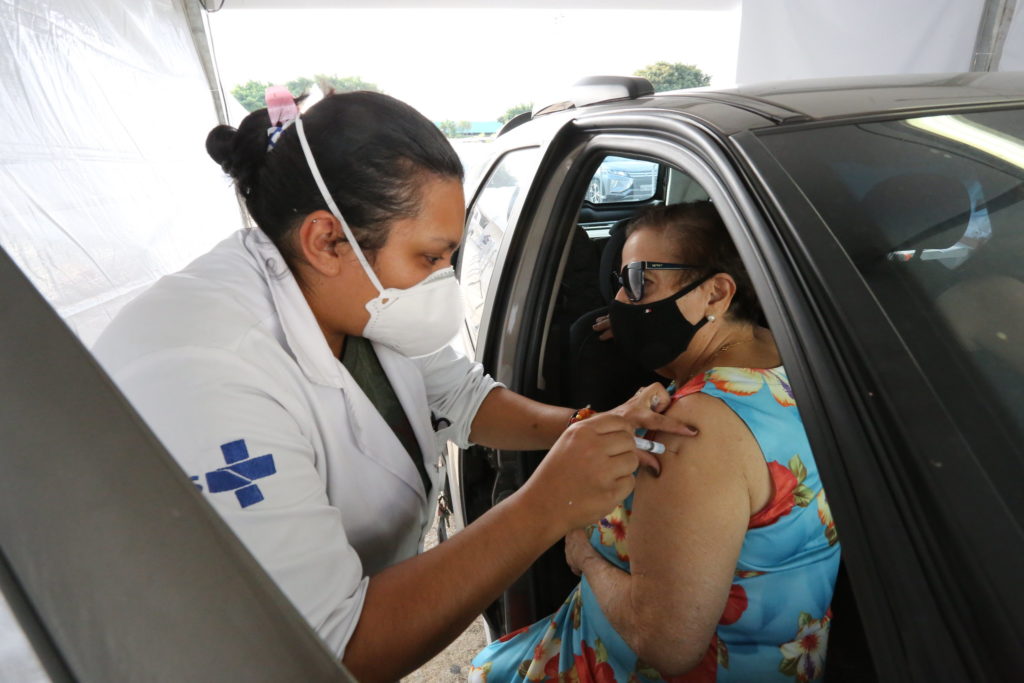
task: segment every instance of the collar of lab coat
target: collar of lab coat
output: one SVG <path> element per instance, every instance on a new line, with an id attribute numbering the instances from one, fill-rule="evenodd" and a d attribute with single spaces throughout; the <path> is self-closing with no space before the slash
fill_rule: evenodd
<path id="1" fill-rule="evenodd" d="M 252 255 L 268 286 L 286 341 L 304 375 L 313 383 L 341 390 L 345 393 L 353 436 L 362 451 L 415 490 L 425 502 L 426 496 L 419 473 L 403 447 L 386 422 L 339 360 L 335 358 L 313 313 L 295 278 L 276 246 L 258 227 L 253 227 L 244 237 L 245 246 Z M 390 349 L 374 342 L 373 346 L 384 370 L 413 428 L 429 472 L 433 464 L 429 459 L 436 452 L 422 376 L 411 361 Z"/>
<path id="2" fill-rule="evenodd" d="M 267 284 L 288 345 L 302 371 L 311 382 L 342 389 L 345 385 L 343 367 L 333 355 L 309 305 L 287 263 L 276 247 L 260 228 L 255 227 L 248 230 L 244 238 L 245 245 L 253 257 Z"/>

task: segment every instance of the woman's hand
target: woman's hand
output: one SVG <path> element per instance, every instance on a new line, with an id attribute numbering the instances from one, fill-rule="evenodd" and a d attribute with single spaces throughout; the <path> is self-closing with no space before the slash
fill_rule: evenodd
<path id="1" fill-rule="evenodd" d="M 565 536 L 565 553 L 567 563 L 576 576 L 582 576 L 584 569 L 584 565 L 591 560 L 603 561 L 603 559 L 590 543 L 589 534 L 583 529 L 575 529 Z"/>
<path id="2" fill-rule="evenodd" d="M 609 315 L 603 315 L 596 318 L 592 328 L 594 331 L 599 332 L 599 340 L 606 341 L 613 339 L 613 333 Z"/>
<path id="3" fill-rule="evenodd" d="M 671 398 L 665 388 L 660 384 L 656 382 L 638 390 L 636 394 L 624 403 L 608 412 L 622 417 L 635 426 L 644 428 L 650 431 L 666 432 L 686 436 L 693 436 L 697 435 L 697 430 L 675 419 L 662 414 L 671 405 Z"/>
<path id="4" fill-rule="evenodd" d="M 629 495 L 635 484 L 634 472 L 645 458 L 644 465 L 654 460 L 650 454 L 635 449 L 633 425 L 621 416 L 605 413 L 570 425 L 558 439 L 521 490 L 535 505 L 546 511 L 545 515 L 556 527 L 559 537 L 566 535 L 570 530 L 586 526 L 605 515 Z"/>

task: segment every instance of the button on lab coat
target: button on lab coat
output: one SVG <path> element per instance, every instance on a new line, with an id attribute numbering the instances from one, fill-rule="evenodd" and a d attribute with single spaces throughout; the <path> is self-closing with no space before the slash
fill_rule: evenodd
<path id="1" fill-rule="evenodd" d="M 428 492 L 409 454 L 331 350 L 295 280 L 277 249 L 259 229 L 241 230 L 178 273 L 165 277 L 124 308 L 106 329 L 93 348 L 98 359 L 179 464 L 331 648 L 340 658 L 358 620 L 370 575 L 418 553 L 433 516 L 437 490 L 444 480 L 443 445 L 448 439 L 466 447 L 472 418 L 495 382 L 477 365 L 449 348 L 424 359 L 410 359 L 376 343 L 374 348 L 415 432 L 432 485 Z M 435 434 L 432 427 L 431 412 L 451 424 Z"/>

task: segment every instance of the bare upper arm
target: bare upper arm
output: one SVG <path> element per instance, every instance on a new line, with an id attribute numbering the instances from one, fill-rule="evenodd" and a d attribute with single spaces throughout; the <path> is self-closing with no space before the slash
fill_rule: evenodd
<path id="1" fill-rule="evenodd" d="M 698 654 L 705 650 L 724 609 L 752 509 L 752 500 L 757 501 L 768 482 L 767 468 L 757 443 L 743 422 L 721 400 L 702 394 L 696 394 L 679 399 L 669 410 L 670 415 L 700 428 L 697 437 L 658 436 L 669 452 L 662 459 L 662 474 L 657 478 L 643 471 L 638 478 L 628 534 L 632 579 L 631 599 L 642 623 L 651 625 L 653 648 L 698 648 Z M 758 478 L 758 465 L 763 471 L 763 481 Z"/>

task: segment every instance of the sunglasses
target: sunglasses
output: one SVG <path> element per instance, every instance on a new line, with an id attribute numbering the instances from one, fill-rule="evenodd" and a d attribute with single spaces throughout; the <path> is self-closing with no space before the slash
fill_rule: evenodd
<path id="1" fill-rule="evenodd" d="M 637 261 L 628 264 L 622 268 L 621 273 L 611 273 L 613 284 L 617 285 L 624 290 L 629 300 L 634 303 L 638 302 L 644 297 L 644 271 L 683 270 L 700 270 L 701 266 L 663 262 Z"/>

